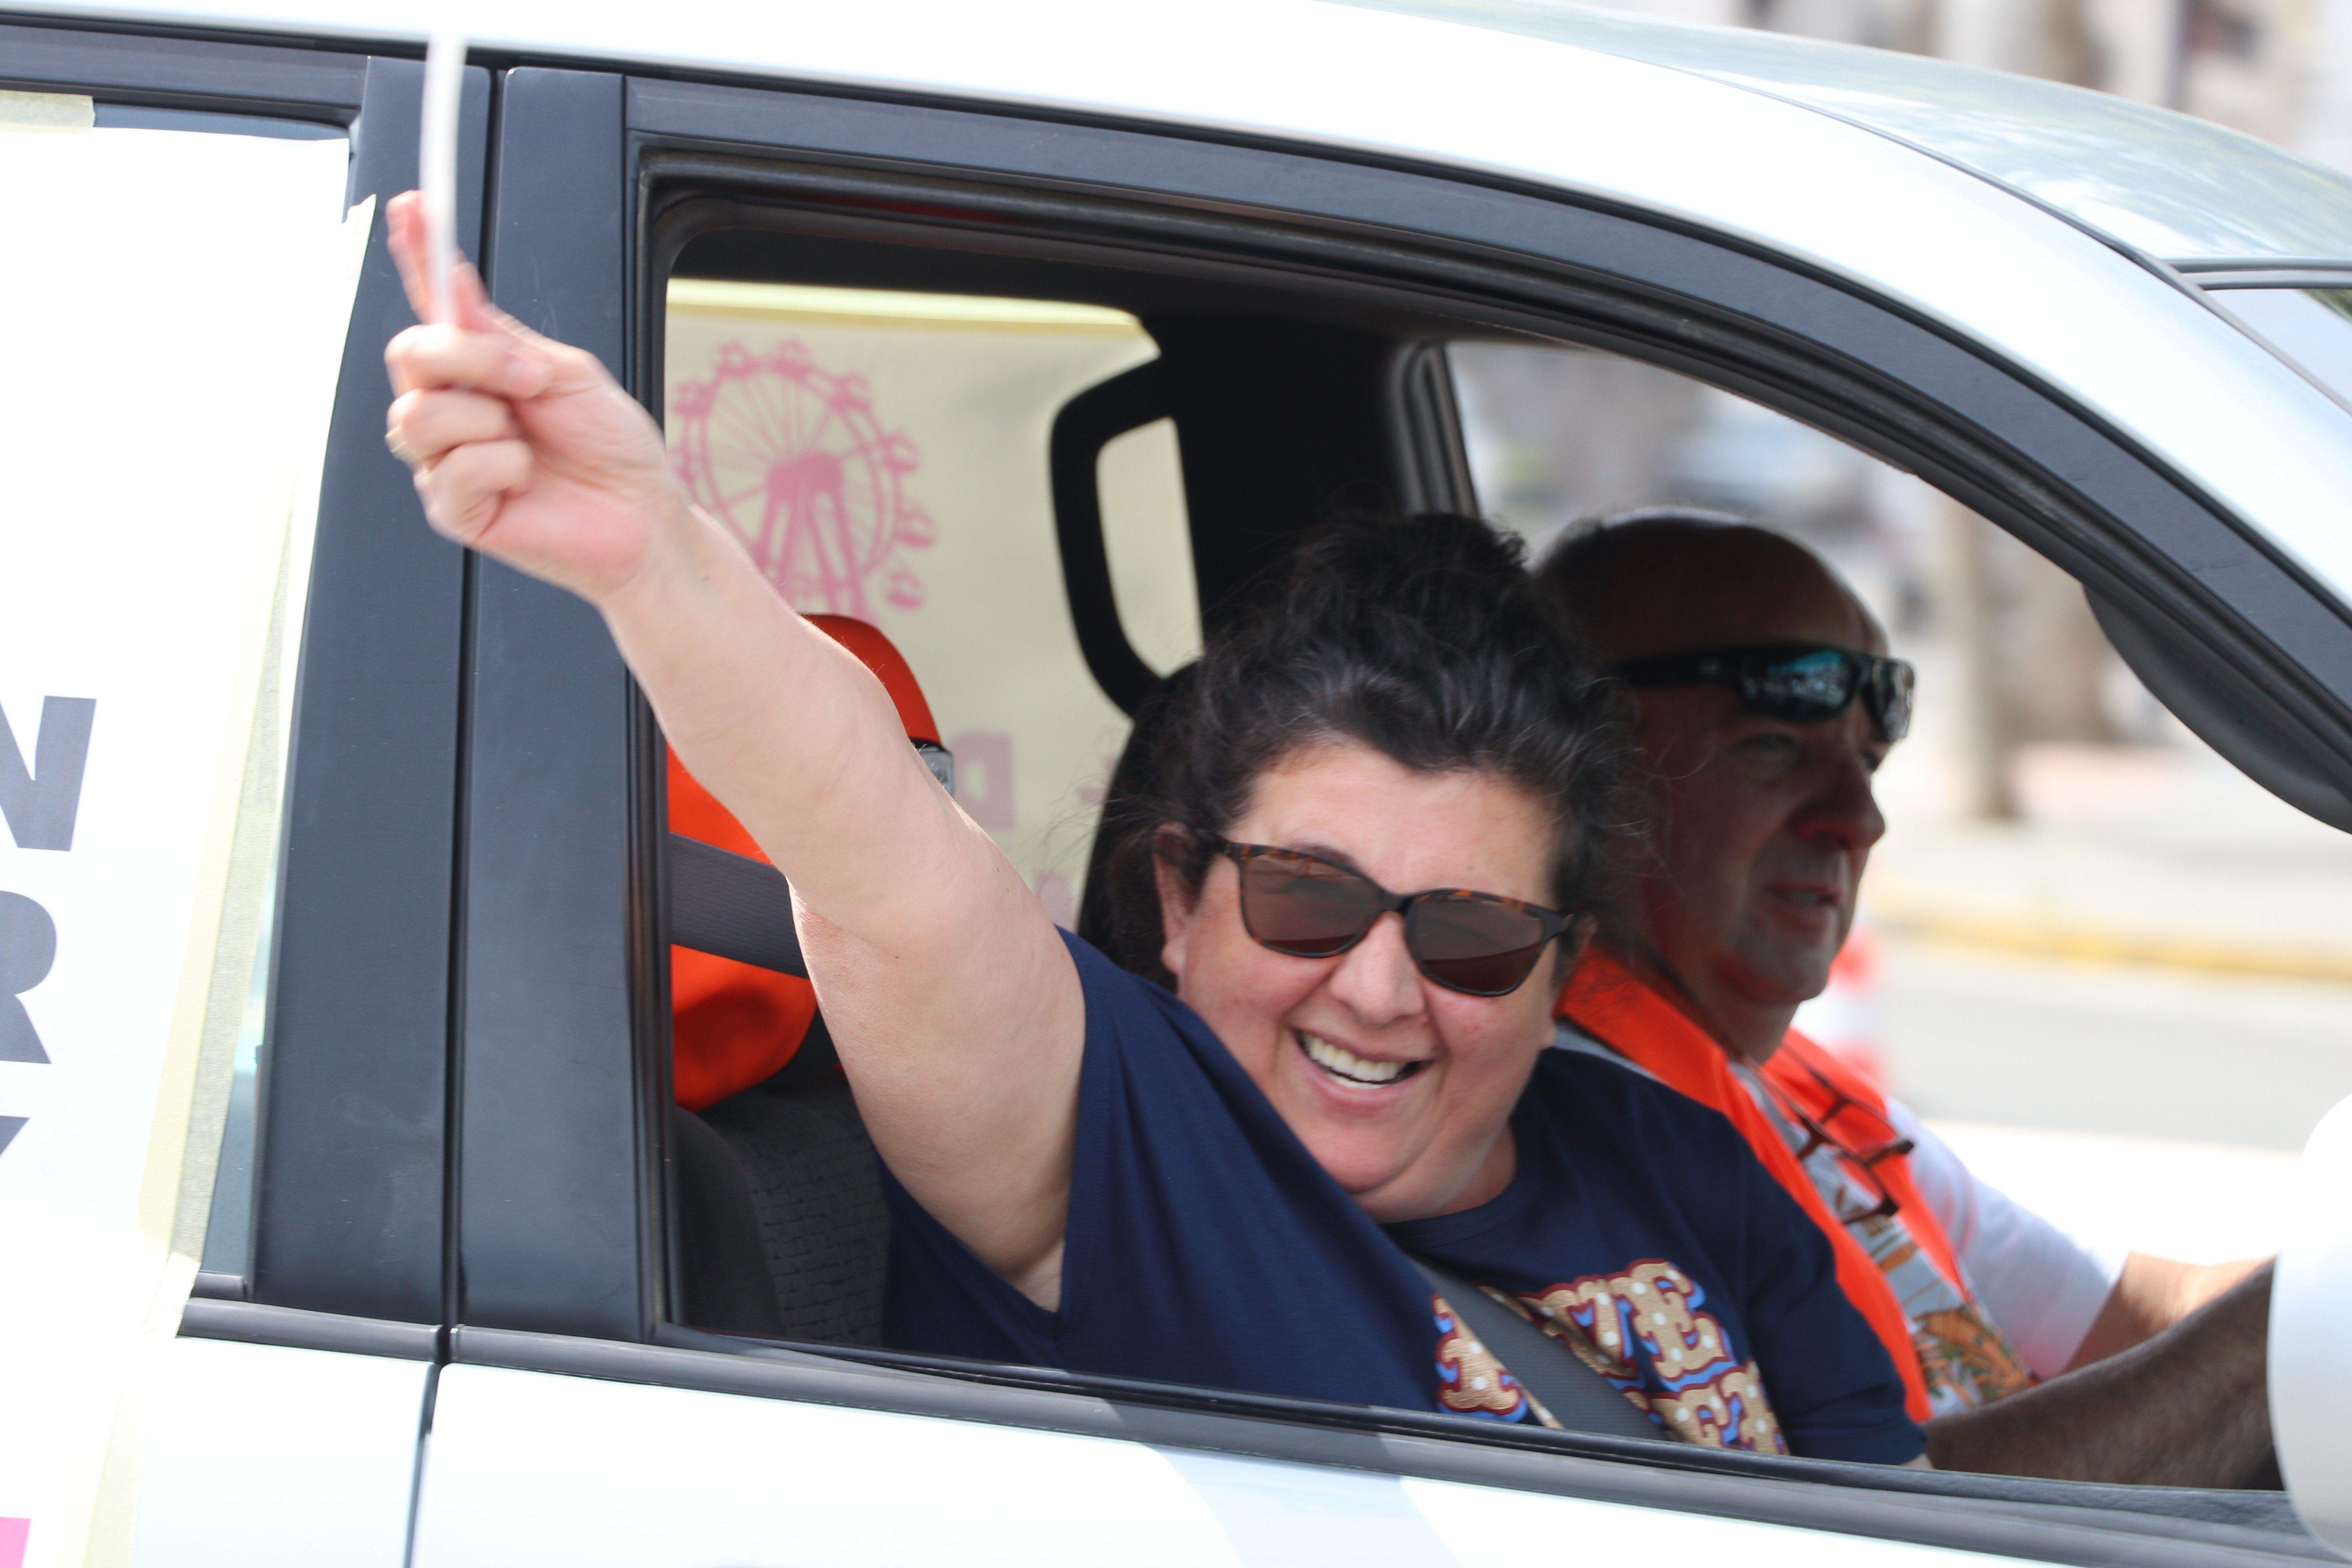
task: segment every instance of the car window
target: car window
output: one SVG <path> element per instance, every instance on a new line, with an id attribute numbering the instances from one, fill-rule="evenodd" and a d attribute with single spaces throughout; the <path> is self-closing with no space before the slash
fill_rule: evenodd
<path id="1" fill-rule="evenodd" d="M 2202 1263 L 2263 1255 L 2284 1242 L 2274 1193 L 2318 1116 L 2352 1089 L 2352 948 L 2335 937 L 2352 883 L 2352 839 L 2290 808 L 2239 773 L 2159 706 L 2110 648 L 2074 581 L 2008 536 L 1919 481 L 1789 417 L 1672 373 L 1594 351 L 1469 342 L 1450 349 L 1481 504 L 1540 552 L 1580 521 L 1659 502 L 1692 503 L 1768 523 L 1804 540 L 1843 572 L 1918 671 L 1916 719 L 1875 778 L 1888 828 L 1869 860 L 1857 925 L 1824 994 L 1801 1010 L 1797 1025 L 1906 1101 L 1984 1179 L 2107 1256 L 2136 1249 Z M 2352 323 L 2321 293 L 2238 291 L 2223 298 L 2313 369 L 2351 368 Z"/>
<path id="2" fill-rule="evenodd" d="M 1100 794 L 1128 725 L 1088 672 L 1065 603 L 1046 458 L 1053 417 L 1074 395 L 1157 357 L 1153 341 L 1132 315 L 1101 307 L 1051 301 L 677 278 L 668 285 L 666 346 L 667 428 L 688 489 L 744 542 L 769 580 L 797 609 L 853 616 L 882 628 L 908 660 L 953 752 L 959 799 L 1022 870 L 1057 923 L 1072 925 Z M 1145 659 L 1164 671 L 1192 656 L 1200 637 L 1175 436 L 1165 419 L 1113 439 L 1097 471 L 1114 587 L 1128 634 Z"/>
<path id="3" fill-rule="evenodd" d="M 2289 359 L 2342 399 L 2352 400 L 2352 289 L 2249 288 L 2215 290 L 2210 295 L 2221 308 L 2244 321 Z"/>

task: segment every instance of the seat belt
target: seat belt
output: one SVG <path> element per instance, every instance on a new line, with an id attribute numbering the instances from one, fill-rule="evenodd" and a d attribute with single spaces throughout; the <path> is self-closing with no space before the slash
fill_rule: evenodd
<path id="1" fill-rule="evenodd" d="M 1673 1441 L 1673 1435 L 1636 1407 L 1621 1391 L 1568 1348 L 1469 1281 L 1409 1253 L 1412 1264 L 1455 1314 L 1457 1318 L 1566 1430 L 1650 1441 Z"/>
<path id="2" fill-rule="evenodd" d="M 765 862 L 672 832 L 668 836 L 671 941 L 677 945 L 786 974 L 805 977 L 807 968 L 800 949 L 789 886 L 782 873 Z"/>

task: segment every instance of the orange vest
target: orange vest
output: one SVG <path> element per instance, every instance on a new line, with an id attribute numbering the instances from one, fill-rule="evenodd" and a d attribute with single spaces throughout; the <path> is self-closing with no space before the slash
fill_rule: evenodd
<path id="1" fill-rule="evenodd" d="M 1559 1002 L 1558 1014 L 1679 1092 L 1722 1113 L 1744 1135 L 1760 1163 L 1809 1215 L 1832 1245 L 1840 1286 L 1885 1346 L 1906 1386 L 1907 1410 L 1916 1421 L 1930 1416 L 1926 1384 L 1909 1319 L 1883 1271 L 1844 1225 L 1839 1223 L 1774 1123 L 1734 1075 L 1723 1047 L 1677 1006 L 1607 954 L 1592 949 L 1573 973 Z M 1793 1031 L 1764 1072 L 1797 1108 L 1818 1121 L 1837 1109 L 1832 1095 L 1841 1094 L 1884 1120 L 1884 1098 Z M 1890 1154 L 1873 1168 L 1901 1207 L 1903 1221 L 1938 1270 L 1966 1294 L 1954 1250 L 1912 1179 L 1906 1158 Z M 1831 1084 L 1827 1091 L 1803 1069 L 1810 1066 Z"/>

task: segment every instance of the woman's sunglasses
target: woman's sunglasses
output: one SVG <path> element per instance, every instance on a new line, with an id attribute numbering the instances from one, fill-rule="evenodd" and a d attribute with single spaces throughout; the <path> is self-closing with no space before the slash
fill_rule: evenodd
<path id="1" fill-rule="evenodd" d="M 1795 643 L 1718 648 L 1631 660 L 1613 666 L 1610 673 L 1635 687 L 1709 684 L 1731 687 L 1745 708 L 1762 716 L 1799 722 L 1815 722 L 1836 718 L 1860 697 L 1884 741 L 1891 745 L 1906 735 L 1912 713 L 1916 671 L 1906 661 L 1824 645 Z"/>
<path id="2" fill-rule="evenodd" d="M 1547 944 L 1576 923 L 1555 910 L 1506 897 L 1461 889 L 1435 889 L 1407 895 L 1394 895 L 1358 871 L 1310 853 L 1213 839 L 1215 852 L 1234 860 L 1239 871 L 1241 914 L 1245 930 L 1260 945 L 1289 955 L 1320 959 L 1346 952 L 1363 940 L 1382 914 L 1396 911 L 1404 921 L 1406 947 L 1420 972 L 1440 986 L 1466 994 L 1491 998 L 1513 993 L 1529 977 Z"/>

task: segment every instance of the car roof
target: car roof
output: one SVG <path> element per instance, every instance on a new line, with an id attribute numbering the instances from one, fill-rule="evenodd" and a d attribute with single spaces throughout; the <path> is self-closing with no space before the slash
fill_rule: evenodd
<path id="1" fill-rule="evenodd" d="M 1760 31 L 1662 20 L 1539 0 L 1346 0 L 1352 4 L 1563 43 L 1680 69 L 1794 102 L 1895 139 L 1969 171 L 2150 255 L 2177 261 L 2352 258 L 2352 178 L 2236 132 L 2187 115 L 2074 86 L 1982 69 L 1916 55 Z"/>
<path id="2" fill-rule="evenodd" d="M 1190 105 L 1161 91 L 1121 91 L 1140 79 L 1091 69 L 1074 79 L 1053 68 L 1141 37 L 1170 45 L 1193 32 L 1237 57 L 1287 32 L 1275 14 L 1312 10 L 1323 47 L 1292 65 L 1297 110 L 1318 97 L 1317 57 L 1345 72 L 1365 46 L 1386 54 L 1402 39 L 1370 18 L 1378 13 L 1459 26 L 1467 36 L 1442 54 L 1446 60 L 1500 59 L 1520 39 L 1659 67 L 1804 108 L 1951 164 L 2139 252 L 2175 262 L 2352 260 L 2352 178 L 2209 121 L 2095 91 L 1902 53 L 1760 31 L 1665 20 L 1541 0 L 1261 0 L 1268 26 L 1224 26 L 1215 4 L 1079 5 L 1062 0 L 1001 0 L 984 8 L 901 0 L 899 5 L 753 9 L 722 0 L 677 0 L 657 8 L 530 0 L 481 0 L 437 8 L 485 45 L 524 52 L 634 60 L 1078 107 L 1160 118 L 1220 121 L 1213 72 L 1201 72 Z M 426 11 L 373 0 L 67 0 L 41 10 L 385 39 L 413 39 Z M 1302 140 L 1351 140 L 1308 111 L 1275 129 Z M 952 63 L 920 42 L 977 32 L 994 46 L 959 51 Z M 1015 61 L 1003 44 L 1024 44 L 1023 69 L 992 69 Z"/>
<path id="3" fill-rule="evenodd" d="M 2352 256 L 2352 184 L 2195 121 L 2037 85 L 1869 51 L 1821 50 L 1768 35 L 1683 29 L 1541 5 L 1471 18 L 1468 9 L 1514 0 L 865 0 L 861 5 L 752 7 L 721 0 L 466 0 L 442 10 L 480 47 L 512 58 L 801 84 L 1333 151 L 1356 161 L 1465 171 L 1474 181 L 1557 191 L 1697 226 L 1853 284 L 1996 351 L 2134 436 L 2352 597 L 2352 534 L 2324 525 L 2306 498 L 2352 489 L 2352 424 L 2344 408 L 2204 301 L 2141 247 L 2168 231 L 2185 247 L 2196 196 L 2162 166 L 2183 159 L 2144 124 L 2203 149 L 2212 206 L 2242 216 L 2229 251 Z M 407 0 L 45 0 L 38 13 L 312 38 L 420 44 L 430 16 Z M 2305 227 L 2270 217 L 2266 182 L 2309 195 Z M 2025 153 L 1993 161 L 2001 126 L 2048 144 L 2030 179 Z M 2078 152 L 2097 177 L 2064 167 Z"/>
<path id="4" fill-rule="evenodd" d="M 2173 261 L 2352 260 L 2352 179 L 2210 122 L 2097 92 L 1916 56 L 1755 30 L 1673 22 L 1545 0 L 1255 0 L 1245 8 L 1219 4 L 1083 5 L 1066 0 L 1001 0 L 982 8 L 921 0 L 835 7 L 747 8 L 729 0 L 677 0 L 652 8 L 609 1 L 478 0 L 420 10 L 383 0 L 66 0 L 42 11 L 407 42 L 436 10 L 489 48 L 922 91 L 1276 132 L 1293 139 L 1364 145 L 1358 117 L 1318 112 L 1351 74 L 1369 93 L 1390 89 L 1398 68 L 1479 72 L 1508 92 L 1532 39 L 1588 58 L 1553 73 L 1559 97 L 1574 95 L 1600 55 L 1718 84 L 1706 118 L 1729 132 L 1747 119 L 1730 107 L 1733 93 L 1769 97 L 1943 162 L 2143 254 Z M 1201 61 L 1188 78 L 1135 58 L 1127 70 L 1101 68 L 1122 50 L 1195 56 L 1185 35 L 1213 43 L 1225 68 Z M 1278 48 L 1312 33 L 1307 54 L 1286 48 L 1275 80 L 1248 67 L 1253 46 Z M 1251 77 L 1271 88 L 1238 116 L 1227 85 Z M 1427 30 L 1382 26 L 1383 16 L 1446 26 L 1449 43 L 1432 51 Z M 1411 151 L 1443 163 L 1458 159 L 1423 135 Z M 1656 125 L 1632 119 L 1622 132 L 1655 135 Z M 1549 160 L 1507 157 L 1527 173 Z"/>

